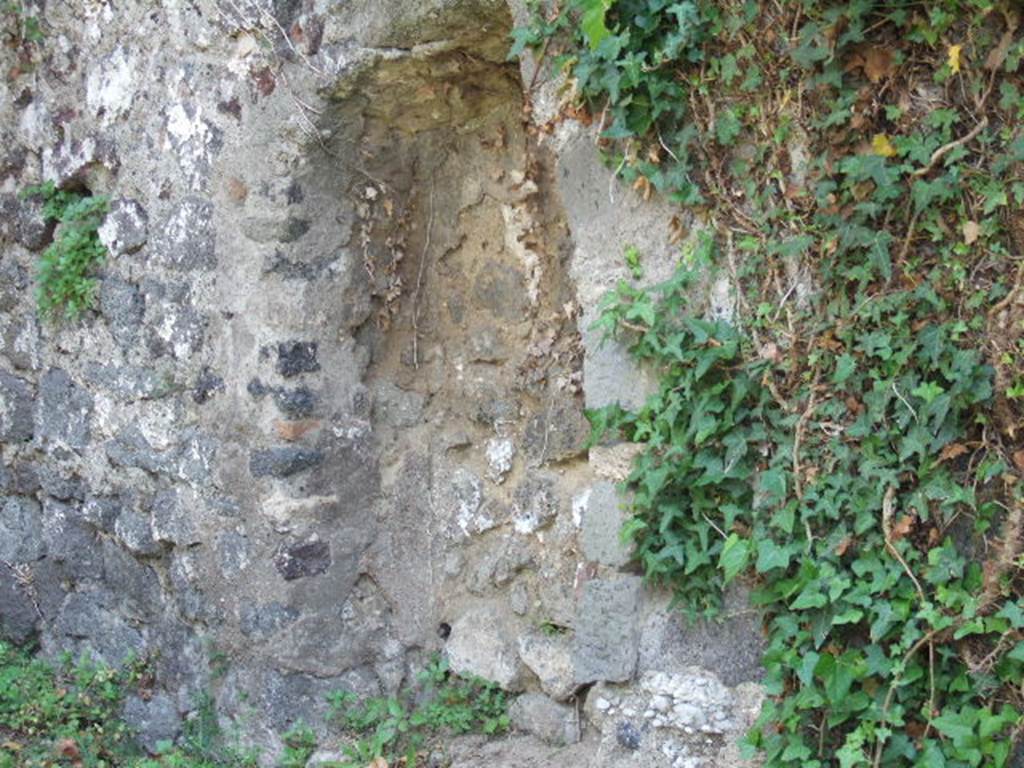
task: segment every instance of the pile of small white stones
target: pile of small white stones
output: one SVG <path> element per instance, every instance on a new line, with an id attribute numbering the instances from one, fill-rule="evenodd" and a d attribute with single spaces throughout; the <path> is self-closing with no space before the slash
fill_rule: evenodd
<path id="1" fill-rule="evenodd" d="M 640 680 L 640 689 L 650 695 L 649 705 L 642 715 L 657 728 L 673 728 L 688 734 L 723 734 L 738 727 L 733 715 L 733 703 L 731 691 L 714 676 L 698 668 L 689 668 L 684 674 L 672 674 L 657 672 L 646 673 Z"/>

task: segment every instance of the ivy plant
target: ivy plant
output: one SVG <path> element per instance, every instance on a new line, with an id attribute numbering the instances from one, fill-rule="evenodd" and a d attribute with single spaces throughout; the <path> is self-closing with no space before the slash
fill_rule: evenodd
<path id="1" fill-rule="evenodd" d="M 1019 121 L 1023 46 L 1020 9 L 990 0 L 948 0 L 927 4 L 744 0 L 568 0 L 537 9 L 534 21 L 515 34 L 515 52 L 531 48 L 565 75 L 567 114 L 595 125 L 607 163 L 645 196 L 660 192 L 688 210 L 693 229 L 676 276 L 658 286 L 639 287 L 638 253 L 626 254 L 633 278 L 606 296 L 598 326 L 660 374 L 660 388 L 635 412 L 613 406 L 590 413 L 595 440 L 625 439 L 643 446 L 627 482 L 633 511 L 623 531 L 648 579 L 672 590 L 680 608 L 695 617 L 715 617 L 728 584 L 743 581 L 764 618 L 767 702 L 745 745 L 770 767 L 1006 766 L 1024 725 L 1024 605 L 1021 598 L 1024 447 L 1019 427 L 1024 379 L 1021 251 L 1024 247 L 1024 134 Z M 710 272 L 733 286 L 733 312 L 711 316 L 700 295 Z"/>

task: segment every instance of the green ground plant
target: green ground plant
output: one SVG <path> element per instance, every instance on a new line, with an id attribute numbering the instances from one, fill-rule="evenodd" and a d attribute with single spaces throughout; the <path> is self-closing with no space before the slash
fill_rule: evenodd
<path id="1" fill-rule="evenodd" d="M 423 751 L 438 745 L 439 739 L 474 732 L 494 735 L 506 732 L 509 726 L 507 694 L 494 684 L 477 678 L 465 678 L 452 674 L 445 659 L 435 659 L 417 676 L 421 687 L 418 691 L 407 690 L 392 698 L 377 697 L 361 700 L 351 692 L 339 691 L 329 697 L 332 713 L 331 722 L 340 727 L 352 737 L 352 742 L 345 750 L 348 761 L 338 764 L 338 768 L 362 768 L 381 757 L 390 765 L 404 759 L 404 765 L 415 768 Z"/>
<path id="2" fill-rule="evenodd" d="M 85 195 L 75 191 L 58 189 L 50 182 L 24 190 L 23 196 L 40 198 L 43 202 L 43 216 L 49 221 L 57 224 L 56 237 L 40 257 L 37 270 L 37 305 L 41 315 L 48 320 L 75 320 L 85 311 L 94 306 L 98 284 L 95 275 L 97 268 L 102 265 L 107 253 L 99 238 L 98 230 L 108 209 L 108 200 L 102 196 Z"/>
<path id="3" fill-rule="evenodd" d="M 132 732 L 119 716 L 125 697 L 132 692 L 143 694 L 150 677 L 143 662 L 129 662 L 118 670 L 97 664 L 84 657 L 76 661 L 66 656 L 56 666 L 0 640 L 0 768 L 48 768 L 52 766 L 86 766 L 100 768 L 253 768 L 257 755 L 231 746 L 219 727 L 211 698 L 201 697 L 178 745 L 165 744 L 157 757 L 147 757 L 134 745 Z M 282 768 L 298 764 L 282 762 Z"/>
<path id="4" fill-rule="evenodd" d="M 132 732 L 119 716 L 124 700 L 132 692 L 143 695 L 153 680 L 145 662 L 130 662 L 118 670 L 93 663 L 86 656 L 75 662 L 68 656 L 55 665 L 0 640 L 0 768 L 46 768 L 68 766 L 98 768 L 255 768 L 260 762 L 260 752 L 239 747 L 239 740 L 223 731 L 210 695 L 200 695 L 176 743 L 161 743 L 155 756 L 144 755 L 134 743 Z M 327 727 L 348 740 L 347 761 L 336 765 L 363 768 L 379 758 L 414 768 L 423 751 L 440 746 L 448 736 L 470 733 L 501 734 L 509 728 L 506 693 L 485 680 L 463 678 L 449 672 L 446 660 L 434 659 L 418 676 L 418 685 L 390 698 L 359 699 L 352 693 L 340 691 L 329 696 L 331 713 Z M 284 749 L 276 763 L 281 768 L 304 768 L 320 744 L 314 730 L 299 721 L 282 736 Z"/>
<path id="5" fill-rule="evenodd" d="M 1024 329 L 1024 143 L 1021 63 L 1024 53 L 1019 5 L 978 0 L 914 3 L 741 0 L 572 0 L 537 10 L 534 23 L 516 32 L 514 52 L 530 46 L 566 76 L 566 111 L 597 124 L 607 163 L 646 197 L 656 191 L 686 206 L 695 223 L 672 222 L 675 237 L 689 244 L 673 279 L 646 289 L 624 281 L 607 298 L 598 325 L 662 375 L 659 391 L 636 413 L 613 407 L 591 413 L 595 441 L 615 435 L 644 445 L 628 482 L 633 514 L 623 531 L 650 581 L 669 587 L 690 616 L 717 616 L 724 588 L 745 580 L 764 615 L 767 704 L 746 742 L 771 767 L 1006 767 L 1022 730 L 1024 655 L 1022 580 Z M 736 305 L 730 318 L 710 318 L 701 297 L 715 272 L 731 281 Z M 639 260 L 634 252 L 626 260 L 635 278 Z"/>

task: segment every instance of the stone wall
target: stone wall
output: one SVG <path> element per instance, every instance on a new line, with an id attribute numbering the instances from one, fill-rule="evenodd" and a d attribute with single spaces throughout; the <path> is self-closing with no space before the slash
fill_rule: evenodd
<path id="1" fill-rule="evenodd" d="M 723 624 L 690 626 L 668 607 L 669 596 L 646 589 L 617 536 L 624 512 L 616 489 L 633 455 L 627 444 L 585 450 L 584 407 L 639 403 L 654 381 L 589 330 L 603 292 L 626 273 L 623 249 L 638 246 L 650 281 L 670 275 L 680 251 L 669 243 L 673 209 L 616 184 L 595 153 L 593 127 L 558 118 L 559 81 L 506 61 L 507 35 L 520 8 L 497 0 L 281 0 L 184 0 L 63 3 L 35 1 L 46 36 L 41 42 L 3 50 L 0 113 L 0 632 L 20 642 L 37 638 L 46 653 L 85 651 L 114 664 L 133 654 L 154 658 L 155 691 L 128 701 L 125 713 L 148 745 L 175 734 L 203 691 L 214 695 L 220 715 L 272 758 L 291 723 L 321 723 L 328 691 L 395 692 L 437 651 L 458 671 L 488 677 L 519 696 L 512 709 L 518 735 L 500 742 L 458 741 L 449 754 L 455 765 L 739 766 L 734 742 L 758 708 L 759 621 L 736 594 Z M 40 179 L 110 197 L 113 205 L 100 233 L 109 251 L 94 311 L 64 326 L 41 322 L 33 304 L 33 264 L 53 236 L 36 203 L 17 193 Z M 728 311 L 728 285 L 707 287 L 717 311 Z"/>

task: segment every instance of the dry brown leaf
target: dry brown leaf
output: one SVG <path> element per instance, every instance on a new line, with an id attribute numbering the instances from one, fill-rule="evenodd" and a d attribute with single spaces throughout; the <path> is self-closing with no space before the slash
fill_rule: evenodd
<path id="1" fill-rule="evenodd" d="M 644 201 L 648 201 L 650 199 L 653 189 L 650 181 L 644 176 L 638 176 L 635 181 L 632 188 L 640 193 Z"/>
<path id="2" fill-rule="evenodd" d="M 960 443 L 951 443 L 943 448 L 939 456 L 940 463 L 949 460 L 951 460 L 960 456 L 967 452 L 967 447 Z"/>
<path id="3" fill-rule="evenodd" d="M 1020 470 L 1024 471 L 1024 449 L 1013 452 L 1012 458 L 1014 465 Z"/>
<path id="4" fill-rule="evenodd" d="M 970 245 L 977 241 L 980 235 L 980 225 L 974 221 L 969 220 L 964 222 L 962 226 L 963 236 L 965 244 Z"/>
<path id="5" fill-rule="evenodd" d="M 23 746 L 19 743 L 12 741 L 7 741 L 1 744 L 0 743 L 0 748 L 12 752 L 18 752 L 22 750 Z"/>
<path id="6" fill-rule="evenodd" d="M 1007 30 L 1003 35 L 998 45 L 989 52 L 984 65 L 987 70 L 997 70 L 1002 66 L 1007 56 L 1009 49 L 1013 43 L 1014 39 L 1014 34 L 1013 30 Z"/>
<path id="7" fill-rule="evenodd" d="M 669 245 L 676 245 L 688 236 L 689 232 L 686 226 L 679 220 L 678 216 L 673 216 L 669 224 Z"/>
<path id="8" fill-rule="evenodd" d="M 912 531 L 914 524 L 914 518 L 909 515 L 903 515 L 896 523 L 893 527 L 891 533 L 891 541 L 897 541 L 905 537 Z"/>
<path id="9" fill-rule="evenodd" d="M 841 557 L 847 552 L 854 542 L 854 538 L 847 536 L 842 539 L 836 547 L 835 552 L 836 556 Z"/>
<path id="10" fill-rule="evenodd" d="M 869 46 L 862 52 L 864 73 L 872 83 L 878 83 L 884 78 L 892 74 L 893 70 L 893 57 L 889 50 L 873 46 Z"/>
<path id="11" fill-rule="evenodd" d="M 366 768 L 389 768 L 388 763 L 385 758 L 381 757 L 376 757 Z"/>
<path id="12" fill-rule="evenodd" d="M 66 738 L 59 741 L 55 745 L 55 751 L 59 756 L 73 760 L 79 760 L 81 757 L 80 749 L 74 740 L 70 738 Z"/>

